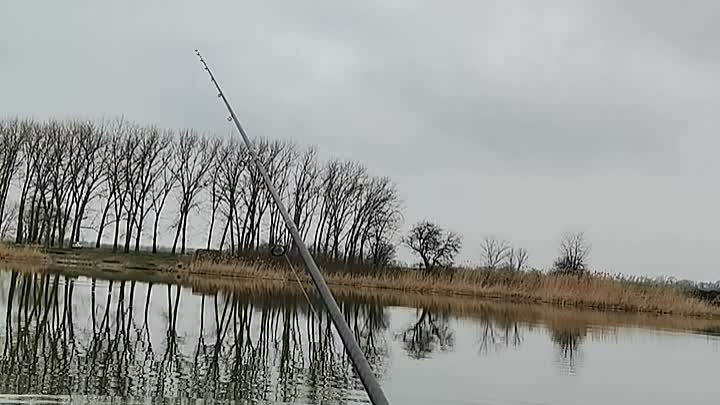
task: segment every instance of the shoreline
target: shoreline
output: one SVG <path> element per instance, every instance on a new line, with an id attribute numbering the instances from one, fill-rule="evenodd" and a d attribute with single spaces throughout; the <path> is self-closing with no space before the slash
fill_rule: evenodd
<path id="1" fill-rule="evenodd" d="M 360 273 L 324 272 L 326 282 L 334 292 L 338 288 L 381 291 L 388 294 L 403 293 L 471 300 L 476 299 L 535 305 L 546 305 L 561 308 L 587 309 L 606 312 L 637 313 L 720 319 L 720 307 L 711 305 L 696 298 L 685 295 L 675 288 L 665 286 L 640 287 L 616 281 L 599 279 L 593 276 L 554 275 L 489 271 L 459 270 L 447 275 L 431 275 L 418 271 L 407 271 Z M 296 268 L 296 274 L 289 270 L 270 267 L 264 263 L 242 263 L 222 264 L 194 262 L 179 270 L 180 278 L 203 277 L 214 281 L 217 288 L 233 284 L 297 284 L 298 278 L 308 290 L 314 291 L 311 281 L 304 271 Z M 477 283 L 488 280 L 484 285 Z M 592 292 L 595 287 L 601 291 Z"/>
<path id="2" fill-rule="evenodd" d="M 393 269 L 385 271 L 323 271 L 325 279 L 334 292 L 338 289 L 369 290 L 386 294 L 416 294 L 435 297 L 448 297 L 461 300 L 486 300 L 535 305 L 540 304 L 563 308 L 573 308 L 626 313 L 638 313 L 720 319 L 720 308 L 671 286 L 627 282 L 590 275 L 584 276 L 500 270 L 457 270 L 430 274 L 422 271 Z M 33 247 L 0 245 L 0 261 L 23 266 L 29 265 L 30 269 L 17 269 L 23 271 L 59 270 L 66 273 L 87 276 L 134 278 L 141 280 L 148 278 L 160 282 L 184 284 L 186 280 L 208 279 L 219 289 L 233 289 L 243 284 L 250 285 L 266 284 L 272 287 L 276 284 L 296 284 L 301 281 L 307 290 L 314 292 L 312 284 L 301 265 L 294 265 L 294 272 L 286 262 L 257 259 L 241 259 L 220 263 L 204 260 L 195 260 L 191 257 L 143 252 L 126 254 L 109 252 L 105 250 L 51 250 L 45 252 Z"/>

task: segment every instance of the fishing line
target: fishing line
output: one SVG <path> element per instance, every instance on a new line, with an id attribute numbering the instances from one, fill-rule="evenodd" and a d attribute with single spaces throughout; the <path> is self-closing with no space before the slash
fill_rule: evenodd
<path id="1" fill-rule="evenodd" d="M 281 245 L 275 245 L 270 248 L 270 252 L 272 256 L 279 257 L 284 257 L 288 265 L 292 271 L 299 286 L 313 314 L 317 316 L 317 314 L 311 301 L 291 261 L 288 255 L 288 247 Z"/>
<path id="2" fill-rule="evenodd" d="M 314 306 L 309 297 L 290 259 L 286 252 L 283 256 L 284 256 L 289 266 L 292 271 L 299 286 L 305 298 L 308 303 L 310 309 L 317 318 L 317 313 L 315 310 Z"/>

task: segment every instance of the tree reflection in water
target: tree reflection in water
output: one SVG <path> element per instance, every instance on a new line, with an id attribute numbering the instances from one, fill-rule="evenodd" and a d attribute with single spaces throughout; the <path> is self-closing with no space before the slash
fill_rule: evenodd
<path id="1" fill-rule="evenodd" d="M 588 328 L 587 324 L 583 322 L 563 323 L 554 323 L 550 322 L 549 327 L 550 337 L 556 349 L 556 358 L 561 371 L 568 375 L 575 375 L 583 360 L 582 351 L 582 344 L 588 333 Z"/>
<path id="2" fill-rule="evenodd" d="M 1 335 L 0 392 L 11 394 L 35 394 L 140 398 L 205 398 L 278 402 L 323 402 L 367 399 L 328 317 L 316 302 L 309 304 L 302 295 L 286 290 L 235 290 L 231 292 L 219 292 L 210 285 L 197 285 L 195 290 L 173 285 L 117 280 L 75 279 L 49 273 L 0 272 L 0 308 L 4 304 L 5 326 Z M 418 304 L 413 319 L 390 335 L 389 305 L 404 306 L 384 296 L 344 297 L 339 300 L 343 314 L 378 377 L 387 376 L 391 344 L 399 345 L 401 353 L 415 359 L 426 359 L 440 353 L 456 350 L 456 328 L 465 329 L 465 321 L 455 323 L 452 314 L 460 312 L 457 308 L 429 300 Z M 575 374 L 582 362 L 582 346 L 587 336 L 603 338 L 606 329 L 588 329 L 588 314 L 550 309 L 538 314 L 536 307 L 471 303 L 473 311 L 462 312 L 473 334 L 475 351 L 481 356 L 521 347 L 537 325 L 546 325 L 558 365 L 564 373 Z"/>
<path id="3" fill-rule="evenodd" d="M 416 320 L 397 336 L 403 343 L 405 350 L 410 357 L 417 359 L 427 358 L 431 354 L 437 350 L 444 351 L 448 351 L 453 349 L 455 341 L 454 333 L 449 324 L 449 316 L 444 313 L 434 313 L 428 309 L 423 308 L 416 311 Z"/>
<path id="4" fill-rule="evenodd" d="M 366 397 L 328 317 L 322 312 L 315 313 L 307 304 L 291 300 L 272 300 L 240 294 L 215 293 L 198 297 L 190 295 L 179 286 L 162 286 L 126 281 L 90 281 L 79 290 L 76 280 L 55 274 L 28 274 L 13 272 L 6 290 L 5 326 L 0 364 L 0 392 L 15 394 L 40 393 L 51 395 L 99 396 L 133 398 L 186 397 L 281 402 L 301 401 L 320 402 Z M 372 366 L 379 375 L 384 372 L 388 352 L 385 334 L 388 324 L 384 308 L 378 305 L 344 303 L 343 310 Z"/>

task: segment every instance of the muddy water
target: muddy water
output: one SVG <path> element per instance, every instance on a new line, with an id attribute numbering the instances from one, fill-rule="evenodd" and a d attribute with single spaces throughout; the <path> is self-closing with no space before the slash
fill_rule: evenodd
<path id="1" fill-rule="evenodd" d="M 0 313 L 4 318 L 0 334 L 0 402 L 31 403 L 188 403 L 200 399 L 248 403 L 367 403 L 367 398 L 323 310 L 297 291 L 234 288 L 230 291 L 219 291 L 207 285 L 183 286 L 144 281 L 2 271 L 0 275 Z M 717 368 L 720 363 L 720 339 L 715 336 L 720 322 L 623 315 L 496 303 L 402 298 L 356 294 L 337 294 L 346 317 L 393 404 L 715 404 L 720 397 Z"/>

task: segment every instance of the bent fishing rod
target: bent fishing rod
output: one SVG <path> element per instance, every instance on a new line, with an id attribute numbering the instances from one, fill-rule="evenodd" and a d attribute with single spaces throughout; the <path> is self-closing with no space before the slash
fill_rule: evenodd
<path id="1" fill-rule="evenodd" d="M 317 265 L 309 251 L 289 213 L 283 203 L 256 151 L 250 139 L 243 128 L 214 75 L 200 52 L 196 48 L 195 53 L 204 67 L 230 115 L 228 120 L 233 122 L 241 136 L 247 148 L 253 163 L 261 174 L 264 183 L 270 192 L 273 199 L 295 244 L 299 251 L 304 262 L 306 270 L 310 276 L 323 303 L 330 316 L 335 327 L 361 381 L 373 405 L 390 405 L 370 366 L 355 338 L 322 275 Z"/>

